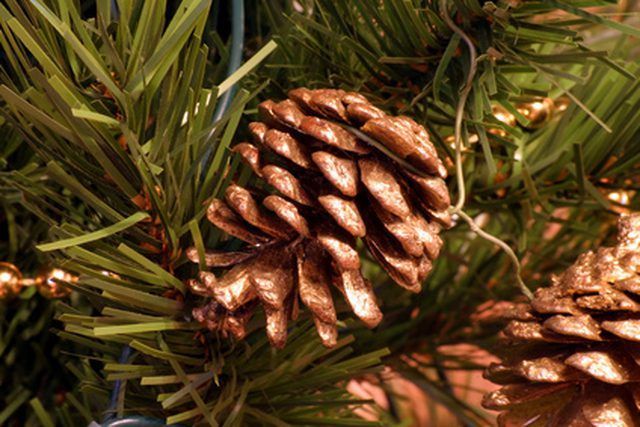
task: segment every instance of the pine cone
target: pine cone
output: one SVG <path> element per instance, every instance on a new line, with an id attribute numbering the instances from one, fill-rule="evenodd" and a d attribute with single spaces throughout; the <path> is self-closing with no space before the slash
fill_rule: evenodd
<path id="1" fill-rule="evenodd" d="M 359 94 L 336 90 L 311 90 L 300 88 L 289 92 L 290 98 L 281 102 L 265 101 L 259 107 L 262 121 L 249 124 L 254 144 L 243 142 L 233 148 L 260 178 L 277 191 L 273 194 L 232 184 L 226 190 L 224 200 L 213 199 L 206 216 L 217 228 L 249 244 L 243 251 L 231 253 L 209 251 L 206 255 L 207 267 L 232 267 L 218 279 L 209 271 L 189 283 L 193 291 L 214 298 L 208 306 L 194 309 L 194 317 L 208 328 L 230 333 L 237 338 L 245 337 L 247 324 L 257 301 L 263 306 L 267 321 L 267 334 L 273 346 L 282 347 L 286 340 L 288 318 L 297 314 L 297 297 L 310 310 L 323 344 L 334 347 L 337 338 L 336 313 L 330 289 L 332 284 L 342 293 L 355 314 L 369 327 L 374 327 L 383 319 L 371 285 L 361 274 L 356 242 L 359 238 L 396 283 L 413 292 L 418 292 L 441 248 L 440 229 L 450 225 L 448 191 L 445 183 L 446 171 L 424 128 L 408 118 L 388 116 Z M 192 261 L 199 262 L 196 248 L 188 248 L 187 255 Z"/>
<path id="2" fill-rule="evenodd" d="M 531 304 L 525 307 L 519 305 L 509 312 L 511 320 L 503 332 L 505 357 L 502 363 L 490 366 L 485 373 L 486 377 L 496 383 L 503 385 L 501 389 L 486 395 L 483 403 L 486 408 L 503 411 L 499 416 L 499 425 L 504 426 L 604 426 L 628 427 L 640 425 L 640 264 L 640 215 L 621 216 L 618 226 L 618 244 L 614 247 L 605 247 L 582 254 L 574 264 L 559 277 L 553 277 L 551 286 L 537 290 Z"/>

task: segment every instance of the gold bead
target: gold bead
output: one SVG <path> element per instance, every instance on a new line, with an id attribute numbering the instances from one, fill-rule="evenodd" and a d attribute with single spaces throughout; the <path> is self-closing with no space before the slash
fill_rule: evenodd
<path id="1" fill-rule="evenodd" d="M 454 152 L 456 147 L 455 140 L 455 135 L 450 135 L 444 138 L 444 141 Z M 469 134 L 468 137 L 467 143 L 470 145 L 476 144 L 479 140 L 479 136 L 476 134 Z M 472 151 L 470 149 L 464 146 L 464 142 L 462 140 L 462 152 L 468 151 Z"/>
<path id="2" fill-rule="evenodd" d="M 22 288 L 22 275 L 18 268 L 13 264 L 5 262 L 0 262 L 0 300 L 8 300 L 17 296 Z"/>
<path id="3" fill-rule="evenodd" d="M 544 125 L 552 118 L 555 108 L 554 101 L 550 98 L 544 98 L 532 102 L 520 104 L 517 107 L 518 112 L 529 120 L 529 124 L 525 126 L 528 129 L 538 129 Z"/>
<path id="4" fill-rule="evenodd" d="M 632 190 L 617 189 L 606 192 L 606 196 L 609 200 L 613 202 L 611 209 L 616 212 L 622 214 L 631 212 L 628 207 L 634 197 L 636 192 Z"/>
<path id="5" fill-rule="evenodd" d="M 118 274 L 111 271 L 106 270 L 102 270 L 100 273 L 104 276 L 114 279 L 121 279 L 121 276 Z"/>
<path id="6" fill-rule="evenodd" d="M 62 298 L 67 296 L 71 293 L 71 289 L 59 282 L 75 283 L 77 281 L 77 277 L 59 268 L 52 268 L 47 271 L 41 276 L 37 282 L 37 287 L 40 294 L 47 298 Z"/>
<path id="7" fill-rule="evenodd" d="M 555 113 L 559 113 L 563 112 L 570 106 L 572 102 L 570 98 L 564 95 L 563 95 L 554 100 L 555 108 Z"/>
<path id="8" fill-rule="evenodd" d="M 512 127 L 516 125 L 517 123 L 515 116 L 503 107 L 500 105 L 496 104 L 492 106 L 492 113 L 495 118 L 506 125 Z M 502 137 L 507 137 L 507 132 L 500 128 L 491 128 L 487 131 L 490 133 Z"/>
<path id="9" fill-rule="evenodd" d="M 498 105 L 494 105 L 492 108 L 492 112 L 495 118 L 509 126 L 516 126 L 516 120 L 515 116 L 502 106 Z"/>

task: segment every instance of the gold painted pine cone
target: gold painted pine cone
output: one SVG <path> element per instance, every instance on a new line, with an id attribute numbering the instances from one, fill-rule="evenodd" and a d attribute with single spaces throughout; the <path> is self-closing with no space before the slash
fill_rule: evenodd
<path id="1" fill-rule="evenodd" d="M 371 284 L 361 274 L 356 242 L 359 238 L 396 283 L 413 292 L 418 292 L 441 248 L 440 228 L 450 226 L 448 190 L 445 183 L 446 171 L 425 129 L 409 118 L 388 116 L 359 94 L 340 90 L 311 90 L 301 88 L 290 91 L 288 99 L 281 102 L 265 101 L 259 107 L 262 121 L 249 124 L 254 143 L 240 142 L 233 149 L 274 192 L 270 193 L 233 184 L 226 189 L 224 200 L 213 199 L 206 216 L 219 229 L 247 243 L 246 248 L 238 252 L 207 251 L 206 266 L 230 268 L 220 278 L 207 271 L 190 282 L 191 289 L 198 294 L 213 297 L 210 303 L 193 311 L 194 317 L 209 329 L 228 333 L 239 339 L 245 337 L 247 324 L 258 303 L 265 309 L 267 336 L 274 347 L 283 347 L 286 341 L 288 318 L 297 315 L 298 297 L 311 313 L 323 345 L 333 347 L 337 341 L 336 312 L 331 291 L 332 285 L 342 293 L 354 313 L 369 327 L 374 327 L 383 319 Z M 199 262 L 196 248 L 188 248 L 187 255 L 193 262 Z"/>
<path id="2" fill-rule="evenodd" d="M 553 277 L 551 286 L 537 290 L 531 304 L 515 304 L 506 316 L 511 320 L 502 333 L 504 357 L 502 363 L 490 365 L 484 376 L 503 387 L 485 396 L 483 405 L 490 409 L 502 411 L 498 419 L 501 426 L 589 427 L 596 426 L 626 427 L 640 426 L 640 274 L 640 213 L 621 217 L 618 224 L 618 244 L 614 247 L 604 247 L 582 254 L 574 264 L 559 277 Z"/>

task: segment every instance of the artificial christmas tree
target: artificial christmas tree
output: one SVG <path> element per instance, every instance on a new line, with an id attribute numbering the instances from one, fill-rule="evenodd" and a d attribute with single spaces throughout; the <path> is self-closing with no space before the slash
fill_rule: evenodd
<path id="1" fill-rule="evenodd" d="M 190 425 L 410 425 L 403 400 L 385 387 L 384 366 L 428 396 L 433 425 L 440 406 L 465 425 L 491 425 L 493 416 L 467 399 L 451 367 L 479 371 L 479 364 L 442 349 L 454 345 L 491 347 L 496 330 L 468 315 L 487 300 L 510 299 L 539 285 L 547 273 L 565 270 L 566 263 L 609 232 L 614 209 L 639 209 L 636 185 L 640 115 L 634 3 L 566 0 L 549 2 L 382 0 L 378 2 L 315 0 L 260 2 L 242 15 L 239 0 L 128 1 L 12 0 L 0 4 L 2 125 L 33 151 L 33 161 L 23 168 L 4 168 L 12 162 L 2 158 L 1 189 L 38 221 L 21 220 L 18 234 L 13 210 L 2 217 L 11 243 L 0 242 L 4 261 L 15 263 L 29 278 L 38 275 L 34 254 L 72 274 L 75 280 L 52 281 L 73 290 L 72 298 L 54 304 L 23 304 L 34 286 L 24 290 L 3 315 L 3 341 L 12 356 L 34 347 L 56 366 L 73 356 L 66 369 L 52 368 L 70 391 L 63 400 L 29 376 L 15 355 L 0 373 L 10 406 L 0 411 L 0 419 L 22 424 L 82 425 L 148 417 Z M 266 321 L 258 314 L 245 326 L 243 316 L 260 310 L 261 298 L 245 304 L 230 317 L 211 290 L 217 287 L 206 267 L 209 258 L 218 286 L 251 262 L 261 261 L 260 272 L 282 273 L 269 267 L 275 255 L 264 242 L 304 241 L 289 271 L 316 278 L 304 259 L 335 260 L 314 236 L 316 217 L 358 243 L 345 245 L 342 260 L 359 264 L 385 317 L 381 322 L 375 309 L 367 320 L 376 331 L 357 319 L 343 298 L 332 298 L 339 335 L 334 348 L 324 348 L 314 329 L 313 315 L 322 313 L 332 326 L 334 312 L 291 309 L 286 347 L 273 349 L 264 333 Z M 370 179 L 369 184 L 396 182 L 407 192 L 408 206 L 430 222 L 450 223 L 426 281 L 413 274 L 420 247 L 392 222 L 408 211 L 371 191 L 363 179 L 334 179 L 353 177 L 350 159 L 362 173 L 365 156 L 390 167 L 392 179 Z M 446 182 L 456 202 L 447 210 L 420 204 L 412 174 L 445 175 L 415 140 L 414 124 L 400 116 L 408 116 L 428 133 L 430 142 L 451 175 Z M 313 132 L 317 119 L 346 124 L 351 128 L 334 128 L 358 135 L 342 147 L 323 142 L 320 154 L 306 156 L 285 138 Z M 312 125 L 295 131 L 269 99 L 282 99 L 294 87 L 335 88 L 307 104 L 303 90 L 282 106 L 296 104 Z M 347 383 L 363 376 L 387 395 L 382 407 L 348 394 Z M 50 322 L 70 349 L 67 356 L 27 337 Z M 364 225 L 341 216 L 335 197 L 354 201 Z M 310 198 L 283 186 L 284 171 L 295 176 Z M 334 99 L 336 93 L 371 102 L 358 110 Z M 330 307 L 329 294 L 309 294 L 308 305 Z M 366 245 L 369 236 L 372 243 L 388 240 L 401 257 L 390 260 L 384 246 Z M 285 323 L 281 314 L 271 337 L 282 344 Z M 383 110 L 388 116 L 364 129 L 362 121 Z M 560 114 L 548 114 L 549 99 L 568 107 Z M 407 137 L 399 141 L 385 138 L 398 124 Z M 272 138 L 238 145 L 261 133 L 267 126 Z M 247 207 L 247 190 L 260 209 L 258 218 Z M 519 290 L 510 271 L 514 260 L 522 279 Z M 24 383 L 42 398 L 26 405 L 32 393 L 19 387 Z M 218 226 L 212 227 L 206 216 L 211 205 Z M 234 5 L 232 25 L 227 22 L 227 3 Z M 303 142 L 328 136 L 322 132 L 302 138 Z M 412 257 L 407 270 L 399 268 L 407 253 Z M 361 405 L 367 405 L 367 421 L 358 416 Z M 226 338 L 224 332 L 244 336 L 242 341 Z M 345 167 L 346 175 L 322 172 Z M 248 125 L 262 111 L 262 124 Z M 285 201 L 301 212 L 297 219 Z M 333 345 L 333 328 L 324 341 Z M 390 284 L 395 281 L 414 291 L 418 294 Z"/>

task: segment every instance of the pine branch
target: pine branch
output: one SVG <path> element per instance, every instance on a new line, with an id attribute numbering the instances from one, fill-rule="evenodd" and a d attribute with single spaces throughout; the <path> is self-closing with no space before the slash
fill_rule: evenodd
<path id="1" fill-rule="evenodd" d="M 0 424 L 46 424 L 51 418 L 60 419 L 57 415 L 45 416 L 42 408 L 53 412 L 66 392 L 73 389 L 75 382 L 64 373 L 63 365 L 68 359 L 66 352 L 74 349 L 72 345 L 62 343 L 50 329 L 58 325 L 54 320 L 56 301 L 46 299 L 38 293 L 34 287 L 27 287 L 15 298 L 0 301 L 0 382 L 4 390 L 11 390 L 0 398 Z M 0 134 L 2 138 L 0 145 L 0 262 L 14 264 L 25 277 L 34 277 L 46 268 L 47 259 L 33 250 L 35 243 L 46 237 L 48 226 L 22 207 L 20 189 L 12 185 L 8 178 L 13 174 L 18 174 L 38 180 L 42 178 L 39 161 L 8 121 L 0 118 Z M 25 83 L 21 78 L 17 85 Z"/>
<path id="2" fill-rule="evenodd" d="M 165 17 L 165 3 L 123 2 L 117 22 L 105 7 L 99 6 L 95 18 L 89 18 L 72 2 L 33 1 L 25 5 L 12 2 L 0 7 L 4 36 L 16 40 L 6 47 L 11 71 L 5 74 L 0 96 L 8 102 L 3 115 L 44 163 L 38 175 L 13 172 L 6 177 L 8 184 L 22 192 L 25 207 L 51 224 L 48 237 L 38 248 L 51 254 L 58 265 L 79 275 L 79 281 L 65 284 L 93 305 L 91 313 L 64 306 L 57 318 L 65 325 L 59 336 L 82 347 L 79 366 L 67 365 L 82 385 L 69 402 L 84 415 L 100 420 L 109 406 L 109 396 L 116 380 L 124 381 L 114 409 L 116 415 L 152 415 L 173 423 L 306 425 L 320 413 L 334 425 L 380 425 L 357 419 L 348 406 L 362 404 L 347 394 L 341 384 L 355 374 L 378 370 L 387 349 L 354 354 L 348 336 L 332 351 L 320 347 L 308 322 L 299 321 L 285 350 L 273 353 L 262 333 L 251 334 L 243 344 L 197 332 L 201 328 L 190 320 L 190 309 L 197 297 L 184 294 L 183 280 L 194 276 L 195 268 L 187 264 L 182 249 L 194 236 L 209 248 L 221 243 L 219 232 L 199 226 L 205 212 L 206 201 L 222 192 L 233 178 L 248 179 L 244 166 L 228 152 L 247 105 L 259 92 L 238 91 L 226 113 L 213 123 L 216 100 L 274 50 L 275 43 L 267 43 L 234 74 L 222 82 L 209 79 L 227 64 L 211 61 L 215 56 L 203 42 L 209 0 L 187 0 Z M 131 346 L 132 354 L 125 362 L 117 361 L 124 345 Z M 25 75 L 25 90 L 11 79 Z M 200 159 L 211 149 L 211 161 L 204 165 Z M 306 396 L 307 400 L 292 406 L 292 399 Z M 258 331 L 261 319 L 250 329 Z"/>
<path id="3" fill-rule="evenodd" d="M 240 91 L 221 120 L 212 123 L 217 98 L 233 83 L 248 75 L 247 68 L 221 82 L 228 54 L 218 36 L 205 32 L 209 1 L 184 0 L 174 14 L 166 13 L 167 2 L 121 2 L 120 19 L 115 20 L 101 1 L 94 19 L 70 2 L 37 1 L 23 5 L 13 1 L 0 6 L 1 40 L 8 62 L 0 95 L 7 103 L 2 115 L 46 166 L 12 172 L 1 179 L 22 194 L 24 206 L 51 227 L 45 249 L 55 248 L 54 260 L 81 277 L 72 287 L 95 308 L 92 314 L 63 306 L 58 318 L 66 325 L 58 335 L 85 348 L 79 366 L 68 366 L 84 386 L 68 402 L 85 417 L 101 418 L 115 380 L 127 380 L 115 413 L 168 416 L 167 422 L 200 421 L 238 423 L 367 425 L 349 412 L 348 404 L 362 404 L 346 394 L 340 382 L 377 367 L 386 353 L 375 351 L 388 345 L 395 354 L 421 349 L 426 338 L 436 344 L 468 340 L 487 343 L 487 331 L 468 333 L 469 317 L 445 314 L 470 313 L 482 300 L 512 296 L 513 285 L 507 281 L 507 258 L 459 226 L 448 233 L 444 257 L 435 267 L 424 293 L 412 299 L 385 285 L 384 274 L 370 263 L 364 266 L 386 304 L 387 320 L 374 334 L 349 323 L 344 326 L 358 338 L 331 352 L 319 348 L 307 324 L 299 322 L 285 351 L 272 352 L 261 333 L 251 334 L 246 342 L 235 345 L 219 337 L 204 337 L 194 345 L 195 326 L 188 317 L 194 296 L 182 297 L 182 280 L 195 274 L 180 249 L 195 240 L 197 246 L 233 248 L 219 233 L 199 225 L 204 215 L 204 202 L 220 193 L 232 179 L 247 181 L 250 174 L 228 150 L 249 105 L 264 86 L 259 74 L 245 79 L 255 91 Z M 611 203 L 600 193 L 632 176 L 637 155 L 632 141 L 637 137 L 637 66 L 624 59 L 625 46 L 607 56 L 608 42 L 594 47 L 584 43 L 578 30 L 595 19 L 578 12 L 570 28 L 549 17 L 559 6 L 525 1 L 517 7 L 456 1 L 454 18 L 480 51 L 479 70 L 466 104 L 463 126 L 466 203 L 479 224 L 525 254 L 525 280 L 535 286 L 545 272 L 558 270 L 610 215 Z M 317 1 L 302 13 L 293 13 L 288 6 L 269 6 L 280 51 L 268 70 L 280 87 L 334 85 L 361 90 L 384 107 L 409 114 L 428 125 L 441 151 L 453 157 L 445 137 L 452 134 L 460 88 L 470 66 L 466 49 L 441 18 L 436 2 L 383 1 L 381 9 L 364 2 Z M 528 131 L 529 121 L 514 106 L 540 96 L 556 97 L 569 91 L 574 104 L 541 130 Z M 500 104 L 516 117 L 517 125 L 505 125 L 492 114 L 493 104 Z M 123 345 L 130 345 L 135 352 L 125 364 L 118 361 Z M 267 56 L 274 45 L 262 43 L 265 47 L 249 63 L 255 65 Z M 18 389 L 14 398 L 23 405 L 29 398 Z M 211 148 L 211 162 L 204 166 L 199 159 Z M 551 243 L 546 233 L 553 224 L 559 225 Z M 441 384 L 423 386 L 442 394 Z M 468 415 L 456 401 L 448 401 L 452 407 Z M 215 52 L 201 42 L 206 39 L 215 43 Z M 600 2 L 580 2 L 581 8 Z M 475 133 L 479 144 L 468 142 Z"/>
<path id="4" fill-rule="evenodd" d="M 562 270 L 583 245 L 595 246 L 598 230 L 609 230 L 619 209 L 637 209 L 636 198 L 623 206 L 608 199 L 609 191 L 635 189 L 633 178 L 637 156 L 631 140 L 637 137 L 638 92 L 637 52 L 632 56 L 634 42 L 626 36 L 637 31 L 634 13 L 621 26 L 609 19 L 618 16 L 600 2 L 480 2 L 449 1 L 452 18 L 478 50 L 478 71 L 465 107 L 461 129 L 464 184 L 467 190 L 464 202 L 475 223 L 505 241 L 523 261 L 523 279 L 530 288 L 538 286 L 549 273 Z M 262 72 L 281 86 L 332 86 L 361 91 L 384 108 L 406 114 L 426 125 L 440 148 L 453 161 L 452 139 L 459 97 L 471 64 L 467 47 L 446 25 L 436 2 L 381 1 L 379 7 L 354 1 L 336 2 L 319 0 L 303 2 L 301 11 L 271 9 L 270 18 L 281 49 Z M 371 272 L 385 306 L 386 321 L 375 335 L 359 334 L 358 343 L 364 348 L 373 348 L 383 341 L 395 355 L 424 350 L 424 344 L 472 342 L 489 347 L 491 332 L 472 324 L 467 316 L 484 300 L 513 298 L 514 286 L 507 256 L 476 238 L 463 223 L 447 233 L 445 252 L 436 264 L 422 294 L 410 301 L 387 287 L 385 278 Z M 543 98 L 569 98 L 567 110 L 557 113 L 537 129 L 517 108 L 521 103 Z M 496 106 L 513 115 L 514 122 L 506 125 L 494 115 Z M 616 29 L 615 37 L 598 37 L 604 26 Z"/>
<path id="5" fill-rule="evenodd" d="M 632 34 L 635 27 L 621 25 L 587 10 L 599 2 L 582 3 L 578 6 L 558 2 L 532 5 L 527 3 L 511 6 L 506 3 L 487 3 L 481 7 L 453 1 L 453 13 L 457 23 L 479 52 L 477 73 L 464 114 L 463 134 L 476 134 L 477 145 L 465 140 L 467 187 L 472 195 L 466 203 L 473 207 L 493 205 L 497 188 L 509 195 L 501 208 L 528 195 L 519 190 L 528 186 L 532 192 L 543 185 L 538 171 L 546 166 L 530 165 L 537 158 L 556 159 L 549 155 L 549 145 L 530 145 L 529 141 L 542 133 L 525 130 L 531 123 L 515 109 L 519 103 L 539 97 L 568 95 L 574 105 L 569 113 L 581 110 L 591 118 L 589 128 L 611 131 L 611 123 L 601 116 L 605 108 L 581 101 L 583 97 L 578 89 L 607 74 L 621 85 L 633 88 L 637 79 L 634 65 L 623 62 L 624 53 L 618 49 L 609 57 L 606 52 L 612 46 L 599 44 L 591 47 L 583 42 L 584 24 L 596 22 Z M 304 12 L 274 19 L 273 28 L 281 28 L 277 35 L 283 41 L 280 54 L 270 66 L 270 77 L 290 81 L 304 79 L 304 84 L 328 81 L 335 85 L 363 91 L 384 106 L 423 120 L 433 131 L 433 137 L 453 160 L 453 152 L 445 140 L 452 132 L 458 93 L 469 70 L 468 50 L 442 19 L 437 1 L 422 7 L 417 3 L 386 1 L 380 9 L 354 2 L 333 3 L 319 0 L 306 3 Z M 493 116 L 492 107 L 499 103 L 515 115 L 518 126 L 506 126 Z M 558 25 L 557 12 L 566 9 L 578 14 L 571 27 Z M 630 91 L 610 105 L 609 111 L 613 111 L 633 95 Z M 532 173 L 533 185 L 526 185 L 521 163 Z M 584 176 L 573 175 L 565 181 L 584 182 Z M 554 152 L 567 150 L 563 143 L 554 147 Z M 527 145 L 525 158 L 517 149 Z M 496 179 L 507 174 L 510 180 Z M 607 153 L 599 153 L 601 162 Z M 281 24 L 291 20 L 291 27 Z"/>

